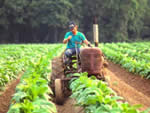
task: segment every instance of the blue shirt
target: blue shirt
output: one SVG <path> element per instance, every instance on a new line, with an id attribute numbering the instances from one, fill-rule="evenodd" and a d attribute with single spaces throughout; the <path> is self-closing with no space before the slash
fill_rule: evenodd
<path id="1" fill-rule="evenodd" d="M 84 34 L 78 31 L 77 30 L 77 34 L 75 35 L 70 31 L 69 33 L 68 31 L 65 35 L 64 39 L 66 39 L 70 36 L 72 36 L 72 38 L 68 41 L 67 45 L 67 49 L 70 48 L 75 48 L 75 42 L 83 43 L 81 42 L 87 39 L 86 38 Z M 80 48 L 81 46 L 81 44 L 77 44 L 77 47 Z"/>

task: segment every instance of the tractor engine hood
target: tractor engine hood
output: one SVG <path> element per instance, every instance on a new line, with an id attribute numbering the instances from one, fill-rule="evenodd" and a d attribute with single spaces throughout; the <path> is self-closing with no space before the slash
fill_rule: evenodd
<path id="1" fill-rule="evenodd" d="M 100 74 L 102 67 L 103 63 L 102 62 L 102 51 L 97 47 L 94 47 L 90 48 L 85 48 L 81 49 L 80 55 L 81 59 L 81 66 L 82 72 L 89 72 L 87 73 L 91 75 L 92 74 L 97 75 L 95 74 Z"/>

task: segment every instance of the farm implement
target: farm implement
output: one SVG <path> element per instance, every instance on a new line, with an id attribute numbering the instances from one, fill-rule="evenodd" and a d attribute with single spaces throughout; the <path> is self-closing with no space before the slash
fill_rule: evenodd
<path id="1" fill-rule="evenodd" d="M 94 75 L 97 79 L 101 80 L 105 80 L 104 73 L 105 75 L 105 67 L 107 66 L 107 62 L 105 62 L 102 51 L 99 48 L 95 47 L 83 47 L 78 55 L 76 51 L 76 55 L 71 57 L 68 64 L 65 64 L 64 53 L 60 56 L 53 59 L 52 60 L 52 68 L 51 83 L 51 87 L 54 93 L 55 98 L 55 102 L 58 104 L 63 104 L 65 100 L 71 93 L 71 92 L 69 89 L 69 81 L 73 78 L 78 76 L 69 76 L 68 78 L 68 75 L 73 75 L 74 73 L 87 72 L 88 74 L 88 76 L 90 76 Z"/>

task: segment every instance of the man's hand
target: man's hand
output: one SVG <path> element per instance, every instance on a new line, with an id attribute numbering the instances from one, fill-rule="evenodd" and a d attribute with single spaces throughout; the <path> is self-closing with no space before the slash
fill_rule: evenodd
<path id="1" fill-rule="evenodd" d="M 68 39 L 68 41 L 72 38 L 71 34 L 67 39 Z"/>
<path id="2" fill-rule="evenodd" d="M 63 42 L 64 44 L 68 42 L 72 37 L 71 34 L 68 38 L 63 40 Z"/>
<path id="3" fill-rule="evenodd" d="M 92 46 L 88 40 L 84 40 L 83 42 L 89 47 L 93 47 Z"/>
<path id="4" fill-rule="evenodd" d="M 92 47 L 93 46 L 89 43 L 88 42 L 88 47 Z"/>

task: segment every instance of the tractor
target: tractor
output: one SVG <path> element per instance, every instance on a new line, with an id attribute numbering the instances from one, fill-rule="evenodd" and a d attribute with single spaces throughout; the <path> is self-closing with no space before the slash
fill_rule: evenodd
<path id="1" fill-rule="evenodd" d="M 53 59 L 52 60 L 52 66 L 51 83 L 51 87 L 54 93 L 54 100 L 56 104 L 62 105 L 67 97 L 71 94 L 71 91 L 69 89 L 69 82 L 72 78 L 76 77 L 74 76 L 67 77 L 67 75 L 70 75 L 76 73 L 87 72 L 89 77 L 94 75 L 97 79 L 101 80 L 105 80 L 105 76 L 104 78 L 105 72 L 105 67 L 108 65 L 107 62 L 105 62 L 104 56 L 101 50 L 97 47 L 83 47 L 85 48 L 81 48 L 79 55 L 76 51 L 76 55 L 71 57 L 70 62 L 69 64 L 65 64 L 64 61 L 64 53 L 62 53 L 62 55 Z"/>
<path id="2" fill-rule="evenodd" d="M 69 81 L 73 79 L 73 78 L 77 76 L 67 76 L 70 75 L 74 75 L 74 73 L 88 72 L 88 76 L 94 76 L 98 79 L 101 80 L 105 80 L 105 72 L 106 74 L 105 68 L 108 64 L 102 52 L 98 46 L 98 30 L 98 25 L 95 18 L 93 26 L 93 36 L 95 44 L 96 47 L 84 47 L 80 49 L 80 53 L 77 52 L 77 45 L 76 48 L 76 55 L 75 55 L 70 58 L 70 62 L 66 64 L 65 61 L 65 56 L 63 52 L 62 55 L 53 59 L 52 60 L 52 70 L 51 79 L 51 83 L 50 85 L 54 93 L 54 100 L 56 104 L 63 104 L 66 98 L 71 95 L 71 92 L 69 88 Z"/>

